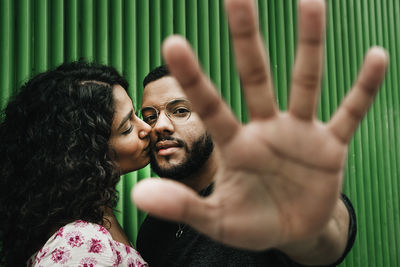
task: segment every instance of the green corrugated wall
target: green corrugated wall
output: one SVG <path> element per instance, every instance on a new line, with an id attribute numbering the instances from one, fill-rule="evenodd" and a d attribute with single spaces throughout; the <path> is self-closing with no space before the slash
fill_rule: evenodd
<path id="1" fill-rule="evenodd" d="M 130 93 L 138 108 L 140 104 L 142 88 L 141 81 L 148 71 L 161 63 L 160 44 L 165 37 L 173 33 L 185 35 L 189 39 L 200 58 L 204 69 L 218 86 L 222 94 L 241 120 L 246 121 L 246 110 L 240 91 L 240 83 L 235 70 L 228 30 L 222 0 L 11 0 L 0 0 L 0 105 L 4 107 L 8 97 L 17 91 L 19 86 L 34 74 L 56 66 L 62 62 L 76 60 L 82 57 L 116 67 L 130 82 Z M 355 245 L 342 266 L 400 266 L 399 172 L 400 168 L 399 76 L 400 72 L 400 0 L 329 0 L 328 5 L 328 18 L 325 72 L 319 114 L 321 120 L 328 120 L 355 78 L 365 52 L 372 45 L 383 45 L 389 52 L 391 61 L 387 77 L 373 107 L 357 132 L 350 147 L 344 189 L 351 199 L 356 209 L 359 229 Z M 296 32 L 296 0 L 259 0 L 260 26 L 270 57 L 280 107 L 286 109 L 291 69 L 295 52 Z M 121 196 L 117 215 L 131 239 L 135 240 L 138 227 L 145 216 L 134 208 L 129 199 L 130 190 L 138 180 L 151 175 L 150 169 L 146 168 L 123 177 L 118 187 Z"/>

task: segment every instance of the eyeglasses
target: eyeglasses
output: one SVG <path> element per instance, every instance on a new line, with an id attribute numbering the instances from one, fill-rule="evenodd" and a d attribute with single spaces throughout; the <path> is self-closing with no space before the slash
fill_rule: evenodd
<path id="1" fill-rule="evenodd" d="M 188 120 L 191 115 L 192 107 L 191 103 L 187 100 L 183 99 L 176 99 L 167 103 L 164 108 L 166 116 L 173 122 L 183 122 Z M 144 121 L 152 127 L 156 124 L 160 115 L 160 110 L 152 106 L 148 106 L 141 109 L 142 116 Z"/>

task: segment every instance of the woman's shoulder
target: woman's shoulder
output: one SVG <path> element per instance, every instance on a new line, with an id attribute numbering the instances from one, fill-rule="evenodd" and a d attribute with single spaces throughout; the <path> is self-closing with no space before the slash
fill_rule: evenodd
<path id="1" fill-rule="evenodd" d="M 62 227 L 55 233 L 49 239 L 42 248 L 29 259 L 28 266 L 62 266 L 66 265 L 73 266 L 117 266 L 124 263 L 133 263 L 133 266 L 141 266 L 145 263 L 138 253 L 132 248 L 113 240 L 111 235 L 106 228 L 100 225 L 79 220 Z"/>

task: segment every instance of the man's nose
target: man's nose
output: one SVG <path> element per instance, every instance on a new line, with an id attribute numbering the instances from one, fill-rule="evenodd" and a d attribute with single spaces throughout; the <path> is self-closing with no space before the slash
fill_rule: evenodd
<path id="1" fill-rule="evenodd" d="M 160 113 L 156 123 L 153 127 L 153 130 L 157 132 L 157 133 L 166 134 L 164 133 L 171 134 L 174 132 L 174 126 L 172 122 L 165 112 L 160 112 Z"/>

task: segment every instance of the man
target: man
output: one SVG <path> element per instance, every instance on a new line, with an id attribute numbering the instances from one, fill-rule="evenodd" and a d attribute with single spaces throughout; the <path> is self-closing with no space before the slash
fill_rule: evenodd
<path id="1" fill-rule="evenodd" d="M 348 143 L 371 103 L 384 76 L 387 60 L 385 52 L 379 48 L 372 49 L 368 54 L 357 81 L 337 112 L 327 124 L 323 124 L 314 119 L 322 73 L 324 13 L 325 5 L 324 0 L 300 0 L 299 38 L 296 62 L 294 67 L 290 102 L 288 112 L 279 112 L 274 101 L 271 77 L 256 22 L 254 2 L 246 0 L 227 0 L 227 10 L 237 62 L 248 106 L 251 122 L 244 126 L 239 124 L 229 109 L 218 96 L 210 81 L 202 74 L 193 54 L 186 42 L 178 37 L 169 38 L 164 45 L 163 53 L 172 75 L 155 79 L 146 85 L 143 96 L 143 116 L 153 127 L 151 138 L 154 147 L 152 164 L 161 175 L 173 177 L 181 182 L 162 179 L 143 181 L 134 188 L 133 197 L 138 206 L 156 216 L 182 223 L 173 223 L 149 217 L 144 223 L 139 233 L 138 249 L 150 264 L 156 266 L 219 266 L 227 265 L 264 266 L 327 265 L 338 263 L 351 247 L 354 237 L 354 222 L 350 204 L 339 198 Z M 195 149 L 202 152 L 202 166 L 198 166 L 189 160 Z M 206 157 L 210 150 L 208 135 L 199 116 L 213 139 L 217 149 Z M 230 247 L 255 250 L 252 252 Z M 198 192 L 205 197 L 199 197 L 194 191 Z M 210 239 L 199 233 L 206 233 Z M 225 246 L 212 240 L 229 245 Z"/>

